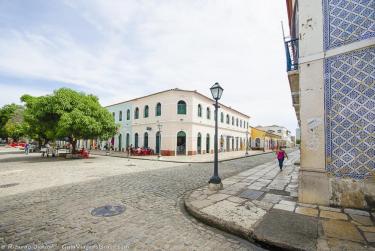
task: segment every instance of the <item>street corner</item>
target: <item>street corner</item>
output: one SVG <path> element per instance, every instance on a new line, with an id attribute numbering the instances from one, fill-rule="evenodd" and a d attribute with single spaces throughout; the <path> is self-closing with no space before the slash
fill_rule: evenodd
<path id="1" fill-rule="evenodd" d="M 319 222 L 317 218 L 293 213 L 288 211 L 276 209 L 271 209 L 257 225 L 254 231 L 253 238 L 258 242 L 272 246 L 285 249 L 298 250 L 316 250 L 318 231 L 317 231 Z"/>

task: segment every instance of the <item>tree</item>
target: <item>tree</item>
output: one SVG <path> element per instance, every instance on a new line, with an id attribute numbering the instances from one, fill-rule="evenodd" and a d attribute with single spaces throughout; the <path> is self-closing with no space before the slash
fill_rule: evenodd
<path id="1" fill-rule="evenodd" d="M 92 95 L 89 95 L 66 88 L 56 89 L 52 95 L 36 97 L 25 95 L 20 99 L 26 103 L 25 119 L 29 125 L 29 132 L 44 140 L 65 139 L 73 145 L 73 151 L 75 151 L 77 139 L 91 139 L 96 138 L 107 139 L 112 137 L 116 134 L 117 127 L 111 114 L 106 109 L 101 106 L 97 97 Z"/>
<path id="2" fill-rule="evenodd" d="M 0 110 L 0 138 L 4 138 L 7 139 L 8 137 L 13 138 L 18 141 L 19 137 L 23 136 L 23 133 L 20 133 L 20 129 L 23 119 L 23 107 L 19 105 L 13 103 L 3 106 Z M 16 136 L 16 135 L 20 135 L 21 136 Z M 18 131 L 18 133 L 14 132 Z"/>

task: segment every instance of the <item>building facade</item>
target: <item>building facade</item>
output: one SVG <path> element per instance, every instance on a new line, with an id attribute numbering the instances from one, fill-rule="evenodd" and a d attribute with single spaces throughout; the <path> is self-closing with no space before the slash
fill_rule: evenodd
<path id="1" fill-rule="evenodd" d="M 113 115 L 116 123 L 120 125 L 119 131 L 110 142 L 115 151 L 125 151 L 130 146 L 137 148 L 138 147 L 149 148 L 153 149 L 155 154 L 161 153 L 161 155 L 169 156 L 178 155 L 189 155 L 213 153 L 214 145 L 214 127 L 215 125 L 213 100 L 195 91 L 182 90 L 178 89 L 169 90 L 134 99 L 124 102 L 108 106 L 106 107 Z M 246 146 L 246 134 L 248 126 L 249 116 L 224 105 L 220 104 L 218 115 L 219 139 L 219 151 L 233 151 L 244 150 Z"/>
<path id="2" fill-rule="evenodd" d="M 291 132 L 285 127 L 276 125 L 273 125 L 269 126 L 258 126 L 257 128 L 270 134 L 275 134 L 281 137 L 281 144 L 279 145 L 286 147 L 292 147 L 294 146 L 293 142 L 291 138 Z"/>
<path id="3" fill-rule="evenodd" d="M 375 208 L 375 140 L 374 136 L 375 128 L 375 14 L 374 1 L 351 0 L 324 0 L 320 1 L 302 0 L 286 0 L 289 20 L 290 36 L 285 38 L 288 77 L 294 106 L 301 130 L 301 159 L 299 197 L 299 202 L 358 208 Z"/>
<path id="4" fill-rule="evenodd" d="M 278 147 L 282 145 L 282 140 L 281 136 L 262 130 L 257 127 L 251 127 L 250 132 L 251 137 L 250 140 L 250 148 L 254 150 L 265 150 L 263 151 L 270 150 L 274 150 L 278 148 Z"/>

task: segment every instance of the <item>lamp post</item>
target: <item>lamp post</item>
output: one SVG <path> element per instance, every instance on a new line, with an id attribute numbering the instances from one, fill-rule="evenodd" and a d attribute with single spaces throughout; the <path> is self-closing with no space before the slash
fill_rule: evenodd
<path id="1" fill-rule="evenodd" d="M 223 188 L 223 183 L 222 185 L 221 179 L 218 174 L 218 110 L 219 106 L 218 105 L 218 101 L 221 97 L 223 92 L 223 88 L 218 84 L 220 83 L 215 83 L 210 89 L 212 96 L 215 101 L 215 124 L 214 145 L 214 173 L 212 177 L 210 178 L 209 183 L 209 189 L 212 190 L 219 190 Z"/>

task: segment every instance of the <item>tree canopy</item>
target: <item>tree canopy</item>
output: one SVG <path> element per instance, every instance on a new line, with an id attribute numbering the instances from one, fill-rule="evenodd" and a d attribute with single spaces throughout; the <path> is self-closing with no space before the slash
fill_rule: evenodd
<path id="1" fill-rule="evenodd" d="M 25 125 L 23 122 L 23 112 L 24 108 L 22 106 L 15 104 L 10 104 L 3 106 L 0 110 L 0 138 L 6 138 L 4 139 L 11 138 L 17 140 L 25 134 Z"/>
<path id="2" fill-rule="evenodd" d="M 32 137 L 45 141 L 59 139 L 64 139 L 72 143 L 73 147 L 78 139 L 89 139 L 96 138 L 107 139 L 111 137 L 116 133 L 117 127 L 111 114 L 104 108 L 100 104 L 97 97 L 93 95 L 89 95 L 66 88 L 62 88 L 55 91 L 50 95 L 35 97 L 28 95 L 24 95 L 20 98 L 25 104 L 26 108 L 24 118 L 28 125 L 28 134 Z"/>

